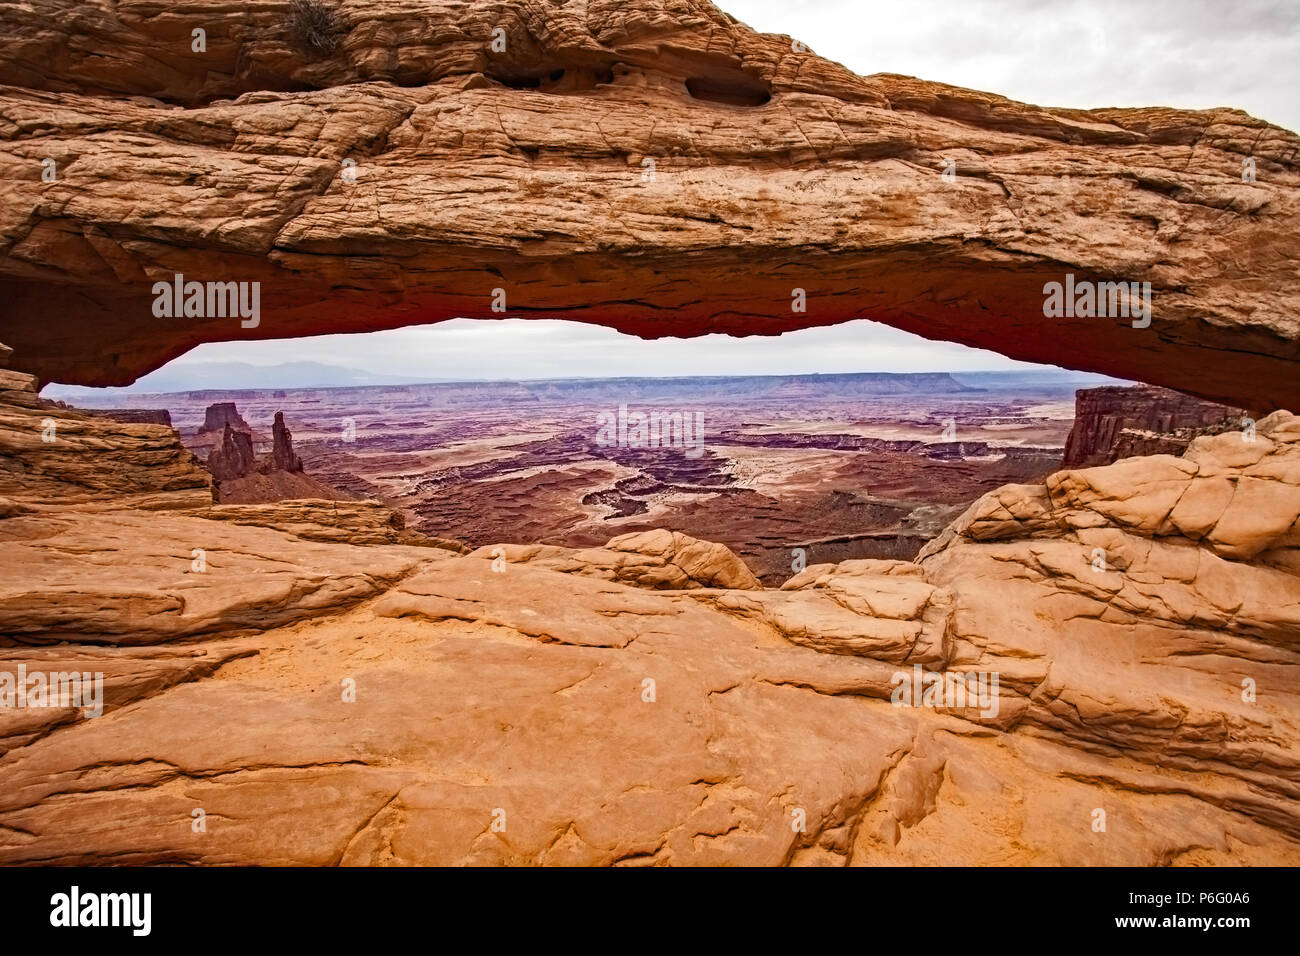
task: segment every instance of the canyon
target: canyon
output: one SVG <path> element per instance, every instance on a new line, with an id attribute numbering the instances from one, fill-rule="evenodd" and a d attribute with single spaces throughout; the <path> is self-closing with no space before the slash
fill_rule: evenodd
<path id="1" fill-rule="evenodd" d="M 1161 453 L 1181 454 L 1193 438 L 1204 434 L 1249 428 L 1253 421 L 1244 410 L 1207 402 L 1167 389 L 1147 386 L 1129 387 L 1120 386 L 1080 390 L 1076 407 L 1075 422 L 1067 439 L 1062 464 L 1067 468 L 1111 463 L 1122 458 Z"/>
<path id="2" fill-rule="evenodd" d="M 962 377 L 925 373 L 583 380 L 197 392 L 123 397 L 138 415 L 155 408 L 175 423 L 185 441 L 219 481 L 221 502 L 270 502 L 291 497 L 376 499 L 401 514 L 410 528 L 476 546 L 500 543 L 596 546 L 621 533 L 669 528 L 728 545 L 768 585 L 779 586 L 796 562 L 817 563 L 853 558 L 911 558 L 979 495 L 1009 482 L 1040 481 L 1059 466 L 1074 403 L 1073 378 L 1064 374 L 1023 382 L 1015 374 Z M 243 472 L 253 474 L 253 447 L 269 455 L 268 425 L 280 414 L 290 421 L 304 469 L 295 475 L 258 466 L 258 478 L 232 478 L 211 449 L 225 424 L 252 436 Z M 702 426 L 697 446 L 643 448 L 601 441 L 601 415 L 617 420 L 619 408 L 629 415 L 684 414 Z M 1142 403 L 1129 402 L 1129 415 L 1141 415 Z"/>
<path id="3" fill-rule="evenodd" d="M 100 674 L 103 715 L 71 705 L 0 708 L 0 865 L 1297 865 L 1300 849 L 1300 442 L 1296 260 L 1300 139 L 1237 110 L 1049 109 L 897 75 L 857 76 L 786 38 L 758 34 L 703 0 L 611 0 L 539 4 L 337 0 L 327 35 L 307 35 L 281 3 L 34 0 L 0 5 L 0 673 Z M 775 333 L 866 316 L 913 332 L 1148 384 L 1088 393 L 997 391 L 938 374 L 906 391 L 890 376 L 749 382 L 728 403 L 700 396 L 708 381 L 428 386 L 231 396 L 197 393 L 161 407 L 82 409 L 41 398 L 42 383 L 125 384 L 202 342 L 313 335 L 501 315 L 578 318 L 643 336 Z M 627 403 L 706 412 L 706 453 L 598 446 L 595 415 Z M 1151 283 L 1152 324 L 1044 315 L 1043 288 L 1066 279 Z M 175 277 L 261 283 L 257 327 L 230 316 L 154 317 L 150 289 Z M 994 695 L 898 697 L 917 672 L 935 683 Z M 340 492 L 303 498 L 297 478 Z M 235 498 L 232 483 L 275 477 Z"/>
<path id="4" fill-rule="evenodd" d="M 509 864 L 1294 864 L 1300 857 L 1296 718 L 1300 711 L 1300 420 L 1282 411 L 1262 419 L 1250 440 L 1242 431 L 1195 438 L 1184 456 L 1156 455 L 1048 475 L 1042 483 L 1005 485 L 982 496 L 909 562 L 874 558 L 813 564 L 767 588 L 727 546 L 664 530 L 625 533 L 589 547 L 505 543 L 471 548 L 409 529 L 378 501 L 291 500 L 254 505 L 213 503 L 212 479 L 173 429 L 59 407 L 35 397 L 35 378 L 5 374 L 17 387 L 0 407 L 0 670 L 102 673 L 105 713 L 91 718 L 73 706 L 0 710 L 0 860 L 6 863 Z M 926 675 L 998 675 L 991 707 L 969 699 L 898 706 L 895 693 L 919 666 Z M 58 439 L 40 440 L 48 418 Z"/>

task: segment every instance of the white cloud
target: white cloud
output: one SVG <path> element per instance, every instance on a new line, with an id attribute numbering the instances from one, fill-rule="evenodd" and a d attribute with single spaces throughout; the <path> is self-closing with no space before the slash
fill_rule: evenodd
<path id="1" fill-rule="evenodd" d="M 1084 108 L 1163 105 L 1184 108 L 1236 107 L 1291 130 L 1300 129 L 1300 99 L 1295 94 L 1300 65 L 1296 52 L 1300 28 L 1300 4 L 1292 0 L 911 0 L 903 3 L 856 0 L 720 0 L 724 10 L 759 31 L 792 35 L 818 53 L 863 75 L 889 71 L 991 92 L 1039 105 Z"/>

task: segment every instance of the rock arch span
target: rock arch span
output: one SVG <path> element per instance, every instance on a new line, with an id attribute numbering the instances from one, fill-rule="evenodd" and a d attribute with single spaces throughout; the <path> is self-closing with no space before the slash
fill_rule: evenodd
<path id="1" fill-rule="evenodd" d="M 461 317 L 546 316 L 594 322 L 638 335 L 768 334 L 862 317 L 1021 358 L 1139 379 L 1261 411 L 1300 405 L 1300 137 L 1236 110 L 1048 109 L 892 74 L 860 77 L 782 37 L 757 34 L 703 0 L 589 0 L 584 4 L 336 1 L 329 42 L 304 44 L 283 3 L 193 4 L 161 11 L 144 0 L 42 0 L 0 9 L 0 311 L 15 363 L 51 381 L 123 385 L 201 342 L 381 329 Z M 1151 283 L 1152 318 L 1144 329 L 1123 318 L 1043 317 L 1044 286 L 1070 276 L 1081 282 Z M 153 286 L 175 278 L 260 283 L 260 319 L 254 329 L 229 316 L 156 317 Z M 792 311 L 792 290 L 806 291 L 806 312 Z M 201 27 L 206 51 L 193 52 L 190 35 Z"/>

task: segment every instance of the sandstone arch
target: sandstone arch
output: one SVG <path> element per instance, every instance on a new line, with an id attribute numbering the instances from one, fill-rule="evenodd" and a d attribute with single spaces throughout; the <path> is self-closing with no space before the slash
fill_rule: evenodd
<path id="1" fill-rule="evenodd" d="M 861 317 L 1027 359 L 1141 379 L 1254 409 L 1300 406 L 1300 328 L 1296 266 L 1300 213 L 1300 138 L 1236 110 L 1051 110 L 891 74 L 860 78 L 780 37 L 757 34 L 703 0 L 591 0 L 584 4 L 339 0 L 333 52 L 302 49 L 282 2 L 190 3 L 178 9 L 140 0 L 41 0 L 0 10 L 0 310 L 16 363 L 52 381 L 122 385 L 203 341 L 367 330 L 464 317 L 492 317 L 492 290 L 505 289 L 508 316 L 572 317 L 642 335 L 767 334 Z M 180 273 L 192 279 L 262 282 L 261 322 L 252 330 L 229 318 L 157 319 L 152 313 L 152 284 Z M 1154 306 L 1150 328 L 1104 319 L 1043 319 L 1043 287 L 1065 277 L 1152 283 Z M 794 287 L 807 290 L 807 312 L 790 311 Z M 190 52 L 194 28 L 206 30 L 206 54 Z M 489 50 L 494 29 L 504 30 L 505 53 Z M 346 159 L 357 162 L 355 184 L 340 176 Z M 58 178 L 42 181 L 42 160 L 53 159 Z"/>

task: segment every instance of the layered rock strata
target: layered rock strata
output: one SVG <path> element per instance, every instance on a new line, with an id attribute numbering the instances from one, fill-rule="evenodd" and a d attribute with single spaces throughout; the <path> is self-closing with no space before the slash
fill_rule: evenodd
<path id="1" fill-rule="evenodd" d="M 1108 386 L 1078 390 L 1076 396 L 1074 424 L 1068 437 L 1062 465 L 1067 469 L 1111 463 L 1122 458 L 1158 454 L 1182 454 L 1194 438 L 1233 429 L 1249 430 L 1254 421 L 1244 409 L 1224 406 L 1160 387 L 1140 385 L 1136 386 Z"/>
<path id="2" fill-rule="evenodd" d="M 91 420 L 63 430 L 84 450 L 88 432 L 117 436 L 112 455 L 81 454 L 80 491 L 55 499 L 45 485 L 0 511 L 0 674 L 76 671 L 103 675 L 99 717 L 82 707 L 0 708 L 0 863 L 413 864 L 1300 864 L 1300 419 L 1280 412 L 1261 421 L 1254 442 L 1235 432 L 1196 440 L 1185 457 L 1159 456 L 1055 474 L 1042 486 L 1010 486 L 979 499 L 916 562 L 854 561 L 809 567 L 778 589 L 761 589 L 728 549 L 665 531 L 625 536 L 591 550 L 505 546 L 466 553 L 406 543 L 376 504 L 309 502 L 141 511 L 135 499 L 92 488 L 88 467 L 140 469 L 156 428 Z M 5 407 L 3 474 L 45 475 L 51 453 L 20 437 L 40 431 L 31 409 Z M 155 490 L 175 482 L 173 460 L 152 451 Z"/>
<path id="3" fill-rule="evenodd" d="M 1300 407 L 1300 294 L 1294 268 L 1300 221 L 1300 139 L 1235 109 L 1053 109 L 892 74 L 859 77 L 784 37 L 757 34 L 704 0 L 591 0 L 560 3 L 341 0 L 331 5 L 338 31 L 328 49 L 303 46 L 284 2 L 191 3 L 164 10 L 146 0 L 39 0 L 0 7 L 0 270 L 6 337 L 45 380 L 123 385 L 203 341 L 361 331 L 465 317 L 567 317 L 642 335 L 767 334 L 867 317 L 928 336 L 1171 387 L 1259 411 Z M 1048 284 L 1092 289 L 1106 307 L 1045 316 Z"/>

